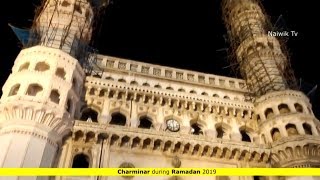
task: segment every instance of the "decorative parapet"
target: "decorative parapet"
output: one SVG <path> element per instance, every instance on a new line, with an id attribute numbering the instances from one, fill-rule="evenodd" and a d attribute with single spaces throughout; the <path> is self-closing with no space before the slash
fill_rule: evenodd
<path id="1" fill-rule="evenodd" d="M 52 106 L 40 105 L 36 102 L 29 102 L 27 103 L 23 101 L 21 104 L 16 105 L 16 103 L 7 103 L 0 107 L 0 116 L 3 124 L 10 124 L 13 126 L 5 126 L 1 129 L 1 133 L 7 132 L 13 127 L 17 127 L 17 129 L 21 128 L 25 125 L 29 125 L 34 126 L 36 123 L 38 128 L 44 130 L 43 132 L 48 132 L 52 135 L 50 137 L 57 142 L 64 136 L 69 132 L 73 124 L 73 120 L 70 119 L 69 114 L 65 112 L 58 109 L 52 109 Z M 15 126 L 18 120 L 21 127 Z M 32 132 L 32 130 L 28 129 L 29 132 Z"/>
<path id="2" fill-rule="evenodd" d="M 231 91 L 247 92 L 245 85 L 245 81 L 241 79 L 230 78 L 216 75 L 208 74 L 192 71 L 173 68 L 157 65 L 128 60 L 109 56 L 99 55 L 97 64 L 102 68 L 107 70 L 122 71 L 126 72 L 130 74 L 135 74 L 143 76 L 148 76 L 156 78 L 166 79 L 167 80 L 178 81 L 190 84 L 194 84 L 224 89 L 233 90 Z"/>
<path id="3" fill-rule="evenodd" d="M 162 89 L 158 89 L 150 87 L 139 86 L 139 87 L 133 85 L 122 83 L 120 84 L 116 82 L 110 81 L 89 77 L 87 77 L 86 81 L 85 86 L 89 88 L 89 92 L 92 89 L 99 90 L 99 92 L 95 92 L 91 95 L 98 95 L 102 92 L 118 91 L 118 95 L 122 91 L 131 91 L 142 95 L 159 96 L 163 98 L 167 98 L 172 100 L 177 99 L 175 100 L 191 101 L 195 103 L 201 103 L 212 107 L 213 105 L 227 107 L 233 107 L 237 109 L 245 109 L 249 111 L 253 110 L 254 107 L 252 103 L 250 102 L 237 101 L 233 100 L 219 98 L 200 95 L 182 92 L 177 92 L 170 90 Z M 106 95 L 103 93 L 102 97 Z"/>
<path id="4" fill-rule="evenodd" d="M 271 150 L 271 165 L 274 167 L 320 167 L 320 140 L 319 136 L 303 135 L 295 136 L 283 138 L 279 141 L 275 142 L 271 145 L 272 149 Z"/>

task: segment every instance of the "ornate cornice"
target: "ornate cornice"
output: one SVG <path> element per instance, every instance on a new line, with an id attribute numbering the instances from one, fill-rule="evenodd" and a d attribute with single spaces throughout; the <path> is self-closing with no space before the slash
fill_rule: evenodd
<path id="1" fill-rule="evenodd" d="M 287 167 L 304 166 L 308 164 L 312 167 L 316 166 L 320 166 L 320 136 L 302 135 L 299 136 L 295 136 L 283 138 L 276 142 L 272 144 L 271 155 L 271 165 L 275 167 Z"/>
<path id="2" fill-rule="evenodd" d="M 122 127 L 110 125 L 94 124 L 92 123 L 76 121 L 73 130 L 73 140 L 75 145 L 101 142 L 101 137 L 104 137 L 110 145 L 111 148 L 115 150 L 128 151 L 142 151 L 145 153 L 158 153 L 165 154 L 169 156 L 178 155 L 182 157 L 199 158 L 228 161 L 233 161 L 234 163 L 243 162 L 253 164 L 262 167 L 266 165 L 269 159 L 270 151 L 266 145 L 257 145 L 257 144 L 220 139 L 214 139 L 204 136 L 200 136 L 176 133 L 172 133 L 165 131 L 157 131 L 153 130 L 128 127 Z"/>
<path id="3" fill-rule="evenodd" d="M 42 105 L 37 104 L 39 103 L 31 103 L 29 102 L 24 104 L 22 103 L 17 104 L 11 103 L 2 104 L 0 107 L 0 116 L 2 116 L 2 127 L 9 126 L 14 126 L 18 121 L 20 125 L 24 124 L 26 125 L 30 122 L 38 124 L 43 126 L 45 130 L 49 130 L 50 133 L 53 133 L 59 136 L 64 136 L 71 128 L 73 124 L 73 121 L 67 117 L 67 115 L 58 111 L 50 106 Z"/>

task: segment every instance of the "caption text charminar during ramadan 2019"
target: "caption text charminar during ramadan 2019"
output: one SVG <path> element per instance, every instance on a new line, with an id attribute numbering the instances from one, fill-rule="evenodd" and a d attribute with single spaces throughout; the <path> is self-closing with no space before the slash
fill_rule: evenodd
<path id="1" fill-rule="evenodd" d="M 170 171 L 171 171 L 171 175 L 175 175 L 184 174 L 188 175 L 195 174 L 193 175 L 201 174 L 201 171 L 199 170 L 177 170 L 173 169 L 169 170 L 157 170 L 155 169 L 151 171 L 152 170 L 138 170 L 140 169 L 133 170 L 129 170 L 119 169 L 118 172 L 118 174 L 123 175 L 146 175 L 150 174 L 155 175 L 170 175 Z M 213 168 L 211 174 L 215 174 L 215 170 Z"/>

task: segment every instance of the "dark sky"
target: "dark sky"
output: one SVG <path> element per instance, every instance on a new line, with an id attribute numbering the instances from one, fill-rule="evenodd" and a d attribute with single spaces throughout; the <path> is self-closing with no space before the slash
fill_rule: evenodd
<path id="1" fill-rule="evenodd" d="M 228 47 L 223 37 L 226 33 L 221 17 L 220 0 L 173 0 L 169 1 L 159 0 L 114 0 L 113 4 L 107 8 L 105 14 L 101 14 L 100 18 L 103 22 L 99 35 L 94 42 L 100 53 L 115 56 L 152 63 L 199 71 L 209 73 L 230 76 L 234 76 L 230 68 L 226 68 L 229 64 L 226 57 L 226 53 L 218 50 Z M 317 64 L 319 61 L 319 32 L 312 23 L 318 23 L 317 19 L 319 12 L 315 6 L 300 1 L 284 0 L 265 0 L 263 2 L 266 12 L 271 16 L 271 22 L 275 23 L 281 14 L 288 30 L 294 30 L 300 34 L 296 37 L 291 37 L 287 43 L 293 68 L 297 79 L 302 79 L 304 87 L 308 90 L 314 86 L 320 84 L 320 75 Z M 6 24 L 10 23 L 20 27 L 26 27 L 30 26 L 34 11 L 40 0 L 23 0 L 19 1 L 6 1 L 7 6 L 1 6 L 4 10 L 0 10 L 0 29 L 2 36 L 2 41 L 0 45 L 0 85 L 2 86 L 9 74 L 15 58 L 19 52 L 21 47 L 17 39 Z M 313 106 L 319 118 L 320 100 L 320 92 L 318 89 L 312 97 Z"/>

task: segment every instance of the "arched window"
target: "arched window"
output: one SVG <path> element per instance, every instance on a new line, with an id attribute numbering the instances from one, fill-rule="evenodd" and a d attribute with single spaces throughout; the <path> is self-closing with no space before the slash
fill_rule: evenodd
<path id="1" fill-rule="evenodd" d="M 178 89 L 179 92 L 184 92 L 186 91 L 182 88 Z"/>
<path id="2" fill-rule="evenodd" d="M 126 80 L 124 79 L 119 79 L 118 82 L 121 82 L 126 83 Z"/>
<path id="3" fill-rule="evenodd" d="M 37 96 L 41 91 L 42 93 L 43 88 L 38 84 L 30 84 L 27 90 L 27 95 L 32 96 Z"/>
<path id="4" fill-rule="evenodd" d="M 146 83 L 143 83 L 142 86 L 145 86 L 150 87 L 150 84 Z"/>
<path id="5" fill-rule="evenodd" d="M 108 80 L 115 80 L 111 77 L 109 76 L 104 79 Z"/>
<path id="6" fill-rule="evenodd" d="M 290 110 L 287 104 L 280 104 L 278 107 L 280 114 L 285 114 L 290 112 Z"/>
<path id="7" fill-rule="evenodd" d="M 273 117 L 274 116 L 273 109 L 271 108 L 267 108 L 265 111 L 265 117 L 268 119 Z"/>
<path id="8" fill-rule="evenodd" d="M 98 112 L 97 112 L 94 110 L 90 108 L 86 108 L 82 113 L 81 118 L 79 119 L 86 121 L 90 118 L 93 122 L 99 122 L 97 121 L 98 117 Z"/>
<path id="9" fill-rule="evenodd" d="M 242 141 L 247 142 L 251 142 L 251 138 L 250 137 L 245 130 L 241 130 L 240 132 L 242 137 Z"/>
<path id="10" fill-rule="evenodd" d="M 194 123 L 192 124 L 191 125 L 191 129 L 192 127 L 191 132 L 194 136 L 195 135 L 203 135 L 203 132 L 199 124 L 198 123 Z"/>
<path id="11" fill-rule="evenodd" d="M 281 136 L 280 132 L 278 128 L 273 128 L 271 131 L 271 136 L 274 142 L 275 141 L 276 141 L 280 139 L 281 137 Z"/>
<path id="12" fill-rule="evenodd" d="M 213 94 L 213 97 L 219 98 L 219 95 L 217 94 Z"/>
<path id="13" fill-rule="evenodd" d="M 10 91 L 8 96 L 12 96 L 17 95 L 18 92 L 20 87 L 20 84 L 17 84 L 13 86 Z"/>
<path id="14" fill-rule="evenodd" d="M 158 88 L 160 89 L 161 87 L 162 89 L 161 85 L 158 84 L 153 87 Z"/>
<path id="15" fill-rule="evenodd" d="M 138 128 L 142 128 L 149 129 L 152 127 L 152 121 L 149 117 L 145 116 L 144 116 L 139 119 L 140 123 L 138 127 Z"/>
<path id="16" fill-rule="evenodd" d="M 86 155 L 82 153 L 83 154 L 79 154 L 75 156 L 74 155 L 72 166 L 72 168 L 89 168 L 89 157 Z"/>
<path id="17" fill-rule="evenodd" d="M 303 113 L 303 108 L 301 104 L 297 103 L 294 104 L 294 105 L 297 112 Z"/>
<path id="18" fill-rule="evenodd" d="M 173 90 L 173 88 L 172 87 L 168 87 L 165 89 L 169 90 Z"/>
<path id="19" fill-rule="evenodd" d="M 298 133 L 298 132 L 295 125 L 293 124 L 287 124 L 285 128 L 286 128 L 288 135 L 288 136 L 297 135 Z"/>
<path id="20" fill-rule="evenodd" d="M 201 95 L 208 96 L 208 93 L 204 92 L 202 92 Z"/>
<path id="21" fill-rule="evenodd" d="M 60 100 L 60 95 L 58 91 L 59 90 L 52 90 L 50 94 L 50 100 L 55 103 L 58 104 L 59 104 Z"/>
<path id="22" fill-rule="evenodd" d="M 91 88 L 89 92 L 90 95 L 95 95 L 96 88 L 95 90 L 95 88 Z"/>
<path id="23" fill-rule="evenodd" d="M 225 133 L 222 127 L 223 126 L 220 126 L 216 128 L 217 134 L 217 138 L 223 138 L 223 137 Z"/>
<path id="24" fill-rule="evenodd" d="M 196 94 L 198 93 L 194 90 L 191 90 L 190 93 L 192 94 Z"/>
<path id="25" fill-rule="evenodd" d="M 30 64 L 31 63 L 27 62 L 22 65 L 21 66 L 18 71 L 21 72 L 19 71 L 27 70 L 29 67 Z"/>
<path id="26" fill-rule="evenodd" d="M 65 80 L 65 77 L 66 73 L 64 69 L 62 68 L 57 68 L 56 73 L 55 71 L 55 75 Z"/>
<path id="27" fill-rule="evenodd" d="M 114 125 L 125 126 L 126 124 L 126 118 L 123 114 L 119 113 L 114 113 L 110 116 L 112 116 L 110 123 L 110 124 Z"/>
<path id="28" fill-rule="evenodd" d="M 130 85 L 138 85 L 138 82 L 134 81 L 132 81 L 131 80 Z"/>
<path id="29" fill-rule="evenodd" d="M 305 132 L 305 134 L 310 135 L 312 135 L 312 129 L 310 125 L 306 123 L 303 123 L 303 127 Z"/>
<path id="30" fill-rule="evenodd" d="M 223 99 L 230 99 L 230 97 L 228 96 L 224 96 Z"/>
<path id="31" fill-rule="evenodd" d="M 35 69 L 36 71 L 40 71 L 43 72 L 49 70 L 50 66 L 46 63 L 44 62 L 40 62 L 36 64 Z"/>

